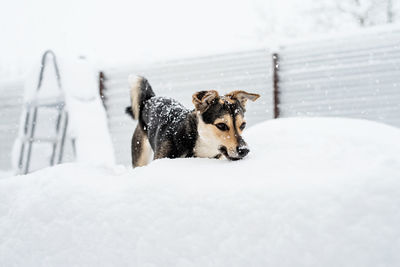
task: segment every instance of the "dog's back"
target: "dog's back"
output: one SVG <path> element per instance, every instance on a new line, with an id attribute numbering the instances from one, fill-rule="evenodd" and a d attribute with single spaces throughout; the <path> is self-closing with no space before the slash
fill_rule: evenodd
<path id="1" fill-rule="evenodd" d="M 186 108 L 174 99 L 163 97 L 153 97 L 146 102 L 141 114 L 143 121 L 143 125 L 146 129 L 151 146 L 155 152 L 161 155 L 155 155 L 155 158 L 164 157 L 174 158 L 179 157 L 188 157 L 192 156 L 192 151 L 196 141 L 197 133 L 195 117 L 191 115 L 191 111 Z"/>
<path id="2" fill-rule="evenodd" d="M 154 159 L 164 158 L 193 157 L 216 158 L 224 157 L 230 160 L 238 160 L 243 158 L 248 154 L 249 150 L 246 143 L 241 136 L 246 124 L 244 117 L 245 108 L 247 100 L 255 101 L 260 95 L 237 90 L 221 96 L 214 90 L 196 92 L 191 98 L 195 108 L 192 112 L 171 98 L 156 97 L 148 81 L 142 77 L 130 77 L 131 91 L 131 106 L 126 109 L 127 113 L 138 121 L 132 140 L 132 163 L 134 167 L 146 165 L 150 160 L 151 152 L 154 151 Z"/>
<path id="3" fill-rule="evenodd" d="M 131 107 L 127 107 L 126 111 L 133 119 L 138 120 L 138 124 L 135 130 L 132 140 L 132 162 L 133 166 L 142 166 L 147 164 L 150 160 L 151 149 L 154 152 L 154 159 L 167 157 L 172 158 L 193 156 L 193 150 L 197 137 L 197 133 L 195 116 L 191 115 L 192 112 L 175 100 L 170 98 L 162 97 L 156 97 L 150 85 L 146 79 L 142 77 L 129 77 L 131 88 Z"/>

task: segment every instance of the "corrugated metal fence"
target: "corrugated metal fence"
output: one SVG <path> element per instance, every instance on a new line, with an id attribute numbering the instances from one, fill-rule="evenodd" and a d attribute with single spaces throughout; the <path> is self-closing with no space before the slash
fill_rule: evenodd
<path id="1" fill-rule="evenodd" d="M 119 162 L 130 164 L 130 141 L 135 125 L 124 113 L 124 108 L 129 105 L 127 78 L 130 73 L 143 75 L 148 78 L 157 94 L 176 98 L 187 106 L 191 107 L 191 96 L 195 91 L 213 89 L 225 92 L 236 89 L 243 89 L 262 94 L 261 101 L 250 106 L 246 117 L 250 124 L 277 117 L 308 116 L 332 116 L 361 118 L 378 121 L 400 127 L 400 27 L 364 31 L 350 36 L 334 37 L 281 46 L 274 57 L 270 51 L 260 50 L 168 62 L 151 66 L 114 69 L 105 71 L 105 95 L 109 118 L 109 125 Z"/>
<path id="2" fill-rule="evenodd" d="M 191 96 L 195 91 L 215 89 L 223 93 L 238 89 L 259 93 L 262 97 L 256 103 L 248 105 L 247 118 L 249 125 L 275 117 L 308 116 L 334 116 L 360 118 L 378 121 L 400 127 L 400 27 L 369 30 L 348 36 L 335 37 L 285 45 L 278 50 L 274 59 L 271 52 L 263 49 L 219 55 L 172 61 L 144 66 L 124 67 L 104 70 L 103 93 L 109 119 L 109 127 L 113 140 L 118 163 L 130 164 L 130 139 L 136 124 L 124 112 L 125 107 L 130 105 L 128 84 L 127 79 L 129 74 L 139 74 L 147 77 L 155 90 L 156 94 L 175 98 L 188 107 L 192 107 Z M 11 169 L 10 158 L 12 144 L 17 135 L 22 102 L 22 82 L 0 84 L 0 132 L 0 169 Z"/>
<path id="3" fill-rule="evenodd" d="M 18 129 L 20 122 L 20 118 L 22 110 L 23 96 L 23 82 L 19 80 L 18 81 L 4 82 L 0 84 L 0 149 L 0 170 L 11 170 L 11 153 L 14 142 L 17 137 L 18 133 Z"/>
<path id="4" fill-rule="evenodd" d="M 393 125 L 400 126 L 400 28 L 391 28 L 380 31 L 369 31 L 356 35 L 322 40 L 284 46 L 280 50 L 278 63 L 280 102 L 279 109 L 282 117 L 301 116 L 334 116 L 360 118 L 378 121 Z"/>
<path id="5" fill-rule="evenodd" d="M 248 121 L 249 125 L 272 118 L 272 68 L 269 51 L 263 50 L 252 51 L 174 61 L 143 67 L 124 68 L 106 71 L 104 96 L 109 118 L 109 126 L 113 140 L 117 160 L 123 163 L 130 164 L 130 142 L 133 131 L 136 124 L 124 112 L 125 107 L 130 105 L 129 92 L 127 81 L 128 75 L 132 73 L 142 75 L 148 78 L 156 95 L 173 97 L 189 108 L 193 108 L 192 99 L 192 94 L 197 91 L 215 89 L 222 93 L 227 93 L 236 89 L 241 89 L 261 94 L 262 96 L 257 104 L 248 104 Z"/>

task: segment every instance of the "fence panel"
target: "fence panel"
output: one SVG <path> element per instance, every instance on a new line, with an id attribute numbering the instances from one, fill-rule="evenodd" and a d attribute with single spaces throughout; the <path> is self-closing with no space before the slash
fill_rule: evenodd
<path id="1" fill-rule="evenodd" d="M 105 78 L 103 92 L 109 120 L 109 128 L 112 136 L 117 159 L 119 163 L 130 164 L 130 140 L 136 124 L 124 112 L 126 106 L 130 105 L 128 82 L 129 73 L 147 76 L 157 95 L 172 97 L 192 108 L 191 97 L 194 91 L 215 89 L 223 93 L 238 89 L 259 93 L 263 96 L 254 104 L 248 104 L 247 120 L 249 125 L 272 118 L 276 115 L 280 117 L 305 116 L 332 116 L 361 118 L 378 121 L 400 127 L 400 27 L 383 28 L 379 30 L 365 31 L 350 36 L 316 40 L 281 46 L 275 61 L 270 52 L 263 49 L 173 61 L 147 65 L 112 68 L 104 70 Z M 2 117 L 0 125 L 0 169 L 11 169 L 10 156 L 13 142 L 17 135 L 22 103 L 22 81 L 0 84 L 0 113 Z M 273 65 L 278 66 L 273 72 Z M 274 109 L 274 102 L 279 105 Z"/>
<path id="2" fill-rule="evenodd" d="M 11 170 L 11 153 L 16 136 L 17 138 L 20 119 L 21 113 L 22 109 L 21 109 L 23 101 L 23 81 L 19 80 L 18 81 L 6 82 L 2 82 L 0 85 L 0 104 L 1 102 L 0 111 L 1 118 L 0 129 L 0 170 Z"/>
<path id="3" fill-rule="evenodd" d="M 236 53 L 174 61 L 140 67 L 128 67 L 105 70 L 105 87 L 104 94 L 109 120 L 109 127 L 113 140 L 118 162 L 130 165 L 130 140 L 136 125 L 124 112 L 126 106 L 130 105 L 129 92 L 127 80 L 129 74 L 137 74 L 145 76 L 151 84 L 156 95 L 175 98 L 189 108 L 193 107 L 191 101 L 193 93 L 197 91 L 215 89 L 222 93 L 227 93 L 233 90 L 240 89 L 261 94 L 261 98 L 254 104 L 249 104 L 246 116 L 249 125 L 268 119 L 273 118 L 272 97 L 272 69 L 269 51 L 264 50 L 255 50 L 246 52 Z"/>
<path id="4" fill-rule="evenodd" d="M 360 118 L 378 121 L 400 127 L 400 28 L 384 28 L 378 31 L 365 31 L 349 36 L 283 46 L 279 52 L 279 108 L 281 117 L 304 116 L 334 116 Z"/>

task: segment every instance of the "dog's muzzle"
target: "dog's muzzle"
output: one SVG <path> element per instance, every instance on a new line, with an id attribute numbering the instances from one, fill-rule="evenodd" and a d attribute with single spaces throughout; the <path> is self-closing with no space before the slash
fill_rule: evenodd
<path id="1" fill-rule="evenodd" d="M 249 149 L 246 147 L 237 147 L 237 152 L 239 156 L 239 157 L 243 158 L 244 157 L 249 153 Z"/>
<path id="2" fill-rule="evenodd" d="M 234 161 L 242 159 L 249 153 L 249 149 L 245 146 L 238 146 L 236 149 L 235 155 L 234 156 L 230 156 L 226 147 L 225 146 L 221 146 L 219 149 L 222 154 L 228 159 Z"/>

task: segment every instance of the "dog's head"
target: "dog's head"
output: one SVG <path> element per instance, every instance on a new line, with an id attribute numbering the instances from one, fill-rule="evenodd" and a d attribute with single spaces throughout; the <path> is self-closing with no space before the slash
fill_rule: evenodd
<path id="1" fill-rule="evenodd" d="M 244 91 L 234 91 L 223 96 L 219 96 L 218 92 L 213 90 L 208 91 L 201 91 L 194 94 L 192 100 L 198 115 L 199 127 L 202 131 L 199 135 L 207 135 L 217 147 L 218 151 L 230 160 L 237 160 L 241 159 L 247 155 L 249 151 L 246 143 L 241 136 L 242 132 L 246 126 L 246 123 L 244 118 L 245 108 L 247 100 L 255 101 L 261 95 L 246 92 Z"/>

